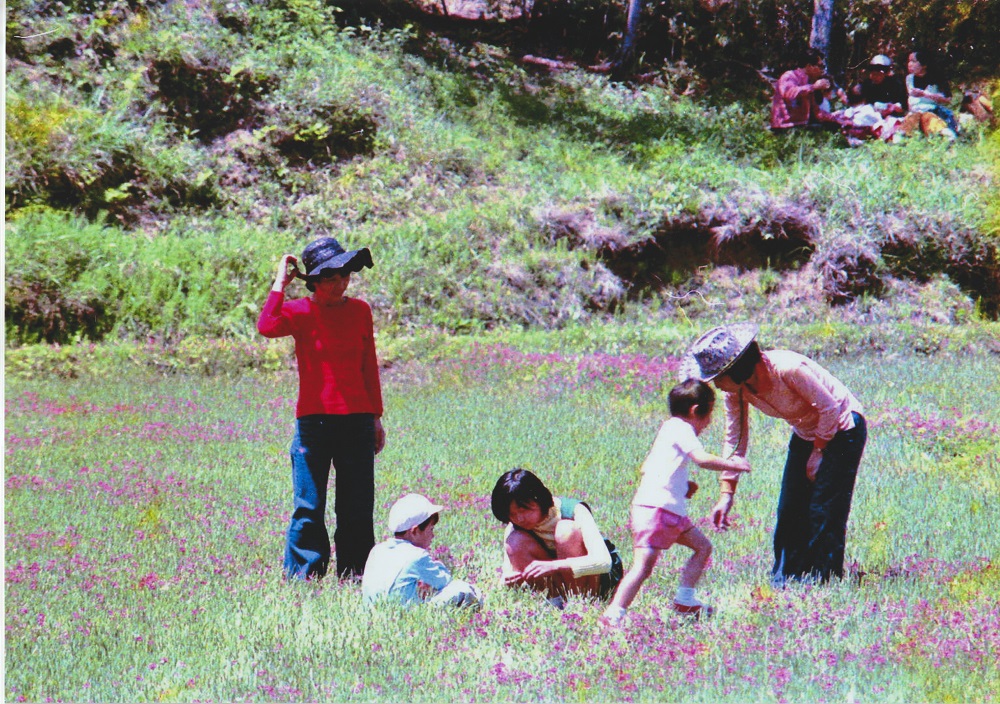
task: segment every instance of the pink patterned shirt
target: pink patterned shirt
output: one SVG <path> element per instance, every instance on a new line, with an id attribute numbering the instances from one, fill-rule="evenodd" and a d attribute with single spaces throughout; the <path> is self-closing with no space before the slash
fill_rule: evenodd
<path id="1" fill-rule="evenodd" d="M 825 444 L 839 431 L 852 429 L 854 425 L 853 412 L 864 413 L 861 404 L 845 385 L 817 363 L 798 353 L 782 350 L 762 351 L 762 359 L 768 370 L 767 383 L 759 388 L 752 388 L 745 383 L 739 392 L 725 394 L 726 437 L 724 455 L 728 456 L 734 449 L 737 456 L 745 456 L 748 448 L 749 418 L 748 410 L 751 405 L 767 415 L 787 421 L 799 437 L 810 442 L 818 440 Z M 723 472 L 722 479 L 739 479 L 739 473 Z"/>

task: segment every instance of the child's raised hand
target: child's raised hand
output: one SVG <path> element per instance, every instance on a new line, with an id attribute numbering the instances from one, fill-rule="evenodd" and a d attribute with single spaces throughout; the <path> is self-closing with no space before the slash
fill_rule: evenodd
<path id="1" fill-rule="evenodd" d="M 280 260 L 275 280 L 275 290 L 282 290 L 296 278 L 299 272 L 297 265 L 298 261 L 294 255 L 288 254 L 284 254 Z"/>

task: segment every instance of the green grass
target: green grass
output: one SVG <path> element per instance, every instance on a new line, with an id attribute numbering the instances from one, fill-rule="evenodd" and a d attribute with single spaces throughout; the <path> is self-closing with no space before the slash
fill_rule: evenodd
<path id="1" fill-rule="evenodd" d="M 867 573 L 862 582 L 772 592 L 767 586 L 769 539 L 788 427 L 756 414 L 752 417 L 751 476 L 741 483 L 734 530 L 711 536 L 717 551 L 701 588 L 721 612 L 711 623 L 680 625 L 664 610 L 674 590 L 683 554 L 672 549 L 641 592 L 625 631 L 599 634 L 597 605 L 577 600 L 563 613 L 548 609 L 538 597 L 497 587 L 502 528 L 489 513 L 488 494 L 499 473 L 516 465 L 536 470 L 555 491 L 588 498 L 604 530 L 631 564 L 627 516 L 639 466 L 662 418 L 667 374 L 633 357 L 541 351 L 538 357 L 498 347 L 458 352 L 452 361 L 398 364 L 386 377 L 388 447 L 378 460 L 376 524 L 381 528 L 391 502 L 405 491 L 419 491 L 446 505 L 434 549 L 459 575 L 478 584 L 488 596 L 479 615 L 419 609 L 364 611 L 357 587 L 334 582 L 291 586 L 280 579 L 280 558 L 289 506 L 287 457 L 295 380 L 289 373 L 231 378 L 159 377 L 8 380 L 6 395 L 5 528 L 6 699 L 95 701 L 296 700 L 418 701 L 634 700 L 719 701 L 996 701 L 1000 582 L 996 561 L 1000 459 L 996 437 L 1000 413 L 991 400 L 1000 392 L 998 360 L 990 356 L 827 359 L 825 363 L 856 392 L 866 407 L 871 429 L 849 528 L 848 561 Z M 701 522 L 714 500 L 712 474 L 694 472 L 702 488 L 691 502 L 691 514 Z M 718 419 L 703 439 L 710 450 L 722 443 Z"/>

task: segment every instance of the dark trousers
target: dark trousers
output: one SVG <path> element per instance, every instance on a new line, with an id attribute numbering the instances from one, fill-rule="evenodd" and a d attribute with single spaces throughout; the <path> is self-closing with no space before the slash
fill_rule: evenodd
<path id="1" fill-rule="evenodd" d="M 825 448 L 815 481 L 810 481 L 806 475 L 806 465 L 814 444 L 792 433 L 782 483 L 774 535 L 774 561 L 771 580 L 782 585 L 786 579 L 817 579 L 823 583 L 833 577 L 843 578 L 846 531 L 856 477 L 867 438 L 866 421 L 860 414 L 854 413 L 854 429 L 838 432 Z"/>
<path id="2" fill-rule="evenodd" d="M 291 579 L 304 579 L 325 576 L 332 552 L 325 522 L 328 485 L 331 463 L 336 474 L 335 501 L 336 530 L 335 535 L 337 574 L 342 577 L 362 574 L 369 553 L 374 544 L 374 461 L 375 437 L 374 416 L 370 414 L 312 415 L 297 419 L 295 436 L 290 451 L 294 497 L 293 512 L 287 534 L 284 562 L 285 575 Z"/>

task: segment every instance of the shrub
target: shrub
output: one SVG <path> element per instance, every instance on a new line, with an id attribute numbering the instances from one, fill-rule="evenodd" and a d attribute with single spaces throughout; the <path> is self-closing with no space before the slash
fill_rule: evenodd
<path id="1" fill-rule="evenodd" d="M 982 312 L 995 319 L 1000 313 L 1000 253 L 996 239 L 955 224 L 950 214 L 941 214 L 918 224 L 902 219 L 895 221 L 895 227 L 888 232 L 883 248 L 883 255 L 891 271 L 897 275 L 912 277 L 921 282 L 929 281 L 936 274 L 945 273 L 975 299 L 979 301 Z"/>
<path id="2" fill-rule="evenodd" d="M 360 113 L 352 108 L 335 105 L 320 105 L 312 111 L 311 120 L 293 123 L 284 128 L 278 128 L 273 138 L 276 147 L 288 160 L 290 164 L 318 166 L 361 154 L 370 154 L 374 147 L 377 124 L 371 116 Z"/>
<path id="3" fill-rule="evenodd" d="M 114 310 L 106 288 L 91 278 L 93 273 L 113 264 L 106 256 L 105 244 L 109 230 L 103 226 L 43 209 L 24 213 L 8 224 L 5 242 L 6 276 L 5 285 L 5 326 L 8 343 L 65 342 L 78 338 L 99 339 L 115 324 Z"/>
<path id="4" fill-rule="evenodd" d="M 99 339 L 109 328 L 103 301 L 95 296 L 80 296 L 64 292 L 53 282 L 27 279 L 18 272 L 7 277 L 5 296 L 5 323 L 8 338 L 22 343 L 29 342 L 53 343 L 75 338 Z"/>
<path id="5" fill-rule="evenodd" d="M 300 249 L 293 236 L 285 232 L 260 233 L 228 219 L 204 220 L 177 217 L 169 228 L 157 235 L 132 234 L 115 227 L 91 224 L 78 217 L 51 211 L 27 212 L 7 225 L 6 261 L 18 263 L 7 268 L 7 294 L 5 298 L 9 342 L 67 342 L 77 338 L 99 339 L 108 333 L 135 338 L 175 339 L 190 335 L 229 336 L 240 340 L 255 337 L 254 325 L 280 254 Z"/>
<path id="6" fill-rule="evenodd" d="M 119 187 L 137 177 L 136 148 L 142 141 L 140 128 L 117 112 L 105 110 L 98 99 L 88 104 L 70 91 L 61 91 L 54 85 L 45 80 L 29 85 L 16 80 L 8 84 L 6 125 L 8 153 L 6 199 L 8 208 L 21 207 L 31 202 L 46 202 L 58 207 L 77 208 L 91 217 L 107 207 Z"/>
<path id="7" fill-rule="evenodd" d="M 827 247 L 817 258 L 816 263 L 819 269 L 826 300 L 835 305 L 842 305 L 853 301 L 864 295 L 880 296 L 884 288 L 881 260 L 877 249 L 873 245 L 853 240 L 846 240 Z"/>
<path id="8" fill-rule="evenodd" d="M 259 126 L 262 120 L 257 100 L 266 91 L 274 87 L 277 80 L 270 76 L 236 66 L 197 63 L 180 56 L 166 56 L 155 59 L 150 66 L 149 74 L 156 87 L 156 97 L 166 106 L 167 112 L 175 124 L 195 135 L 204 143 L 210 143 L 218 137 L 237 130 Z"/>

